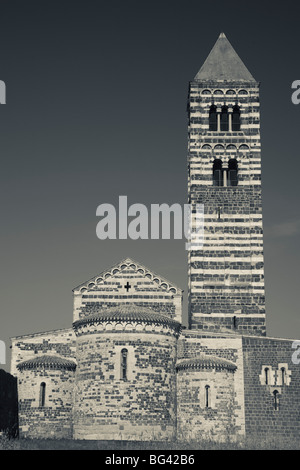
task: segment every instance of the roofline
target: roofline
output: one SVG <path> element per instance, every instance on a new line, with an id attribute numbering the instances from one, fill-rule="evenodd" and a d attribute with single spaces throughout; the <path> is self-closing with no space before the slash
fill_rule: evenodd
<path id="1" fill-rule="evenodd" d="M 214 335 L 216 337 L 222 338 L 239 339 L 248 338 L 252 339 L 253 337 L 254 339 L 269 340 L 288 341 L 292 342 L 299 341 L 300 343 L 300 339 L 283 338 L 270 336 L 251 335 L 239 334 L 227 332 L 222 333 L 216 332 L 209 332 L 209 330 L 204 332 L 202 332 L 199 330 L 192 330 L 187 328 L 182 330 L 182 335 L 187 334 L 191 334 L 195 336 L 199 335 L 203 339 L 213 339 Z"/>
<path id="2" fill-rule="evenodd" d="M 108 268 L 95 275 L 88 280 L 83 282 L 71 290 L 73 292 L 79 289 L 83 286 L 91 282 L 97 277 L 101 276 L 103 274 L 107 271 L 109 271 L 119 266 L 120 264 L 125 263 L 131 262 L 150 272 L 154 275 L 158 277 L 164 282 L 168 283 L 172 287 L 176 288 L 179 292 L 183 294 L 184 290 L 180 288 L 175 284 L 167 279 L 163 277 L 144 265 L 130 257 L 126 257 Z"/>
<path id="3" fill-rule="evenodd" d="M 15 337 L 10 337 L 10 340 L 15 340 L 15 339 L 28 337 L 39 336 L 46 334 L 53 333 L 61 331 L 68 331 L 73 332 L 73 328 L 62 328 L 60 329 L 50 330 L 42 332 L 39 332 L 22 335 L 14 336 Z"/>

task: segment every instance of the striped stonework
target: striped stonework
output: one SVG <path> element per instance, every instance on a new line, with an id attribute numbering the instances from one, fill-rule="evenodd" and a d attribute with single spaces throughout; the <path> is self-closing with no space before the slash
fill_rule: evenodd
<path id="1" fill-rule="evenodd" d="M 204 204 L 204 243 L 202 248 L 189 251 L 189 316 L 190 328 L 221 332 L 227 330 L 248 334 L 265 335 L 264 268 L 261 187 L 260 123 L 259 104 L 259 86 L 241 61 L 224 35 L 221 35 L 204 65 L 190 84 L 188 100 L 188 188 L 189 200 L 195 213 L 196 204 Z M 228 172 L 229 160 L 237 162 L 237 185 L 231 186 L 228 180 Z M 222 185 L 216 185 L 213 176 L 214 160 L 222 161 Z M 236 105 L 240 111 L 240 130 L 233 130 L 233 110 Z M 217 121 L 215 130 L 210 130 L 209 116 L 212 105 L 216 107 Z M 228 130 L 222 129 L 220 114 L 225 105 L 228 110 Z M 220 57 L 228 59 L 223 69 Z M 234 66 L 230 67 L 230 61 L 234 61 Z"/>

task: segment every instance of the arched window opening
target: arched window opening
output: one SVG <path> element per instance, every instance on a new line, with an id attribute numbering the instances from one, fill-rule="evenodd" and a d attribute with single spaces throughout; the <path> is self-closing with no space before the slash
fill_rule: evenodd
<path id="1" fill-rule="evenodd" d="M 240 109 L 236 104 L 233 108 L 232 117 L 232 131 L 240 131 Z"/>
<path id="2" fill-rule="evenodd" d="M 210 387 L 211 386 L 207 385 L 205 387 L 205 407 L 208 408 L 210 407 Z"/>
<path id="3" fill-rule="evenodd" d="M 229 129 L 228 109 L 227 107 L 228 106 L 223 106 L 221 110 L 220 121 L 220 130 L 223 131 L 228 131 Z"/>
<path id="4" fill-rule="evenodd" d="M 40 390 L 39 405 L 40 407 L 44 407 L 45 405 L 46 387 L 46 386 L 45 382 L 42 382 L 40 385 Z"/>
<path id="5" fill-rule="evenodd" d="M 127 366 L 128 350 L 126 349 L 122 349 L 121 352 L 121 379 L 125 381 L 127 380 Z"/>
<path id="6" fill-rule="evenodd" d="M 286 372 L 284 367 L 282 367 L 281 370 L 281 381 L 282 385 L 285 385 L 286 381 L 285 380 Z"/>
<path id="7" fill-rule="evenodd" d="M 230 159 L 228 162 L 228 172 L 227 185 L 230 186 L 237 186 L 238 180 L 238 165 L 236 159 Z"/>
<path id="8" fill-rule="evenodd" d="M 279 399 L 278 394 L 279 394 L 278 390 L 274 390 L 273 394 L 274 400 L 274 410 L 276 410 L 276 412 L 279 408 L 279 402 L 278 397 Z"/>
<path id="9" fill-rule="evenodd" d="M 222 161 L 219 159 L 215 159 L 213 166 L 213 185 L 216 186 L 223 186 L 223 180 Z"/>
<path id="10" fill-rule="evenodd" d="M 265 384 L 268 385 L 269 383 L 269 368 L 265 368 L 264 373 L 265 371 Z"/>
<path id="11" fill-rule="evenodd" d="M 213 105 L 210 107 L 209 116 L 209 130 L 212 131 L 217 131 L 217 109 L 215 105 Z"/>

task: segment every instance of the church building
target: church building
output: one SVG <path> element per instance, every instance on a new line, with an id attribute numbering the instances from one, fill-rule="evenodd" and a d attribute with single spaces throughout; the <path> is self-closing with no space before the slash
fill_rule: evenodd
<path id="1" fill-rule="evenodd" d="M 11 374 L 17 378 L 19 407 L 19 437 L 150 441 L 202 439 L 226 440 L 252 436 L 262 438 L 281 436 L 288 440 L 300 434 L 300 365 L 293 363 L 293 340 L 268 337 L 266 333 L 262 210 L 259 83 L 254 79 L 222 32 L 205 62 L 189 85 L 188 104 L 188 201 L 195 210 L 197 204 L 204 204 L 204 244 L 188 251 L 188 328 L 183 327 L 182 289 L 139 262 L 126 258 L 73 289 L 73 322 L 70 328 L 24 335 L 12 338 Z"/>

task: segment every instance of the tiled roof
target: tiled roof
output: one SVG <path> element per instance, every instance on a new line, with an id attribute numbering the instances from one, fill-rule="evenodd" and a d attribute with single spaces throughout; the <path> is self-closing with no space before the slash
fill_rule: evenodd
<path id="1" fill-rule="evenodd" d="M 181 324 L 170 317 L 155 312 L 150 309 L 132 304 L 121 304 L 118 306 L 105 309 L 96 313 L 97 314 L 90 315 L 74 322 L 72 326 L 76 327 L 86 324 L 92 324 L 111 321 L 128 321 L 157 324 L 162 325 L 167 325 L 177 330 L 181 330 Z"/>
<path id="2" fill-rule="evenodd" d="M 76 367 L 76 363 L 72 361 L 62 357 L 49 355 L 45 355 L 41 356 L 38 356 L 28 360 L 22 362 L 17 365 L 18 370 L 29 369 L 41 369 L 45 368 L 58 369 L 63 369 L 74 370 Z"/>
<path id="3" fill-rule="evenodd" d="M 242 61 L 226 37 L 224 33 L 221 33 L 213 48 L 199 71 L 195 77 L 195 80 L 218 80 L 241 81 L 255 81 L 255 80 Z"/>
<path id="4" fill-rule="evenodd" d="M 233 371 L 237 368 L 236 364 L 226 359 L 217 356 L 202 354 L 198 356 L 189 358 L 179 359 L 176 366 L 178 370 L 185 369 L 225 369 Z"/>

